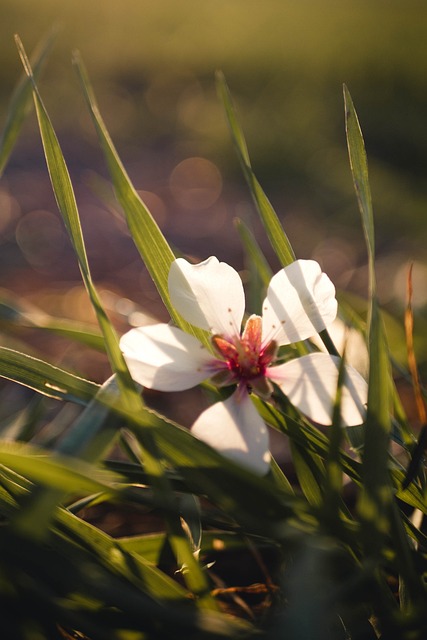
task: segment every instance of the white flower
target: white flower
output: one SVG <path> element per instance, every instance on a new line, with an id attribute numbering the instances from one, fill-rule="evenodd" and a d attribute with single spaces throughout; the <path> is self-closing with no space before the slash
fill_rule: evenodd
<path id="1" fill-rule="evenodd" d="M 261 475 L 269 471 L 270 458 L 267 428 L 251 401 L 249 393 L 253 391 L 265 399 L 269 398 L 273 390 L 272 382 L 278 385 L 293 404 L 312 420 L 323 425 L 331 424 L 332 408 L 337 386 L 339 358 L 322 353 L 314 353 L 280 364 L 274 365 L 279 347 L 307 339 L 321 331 L 335 319 L 337 311 L 334 286 L 315 261 L 298 260 L 280 271 L 271 279 L 262 310 L 262 316 L 250 315 L 241 334 L 245 305 L 243 285 L 237 272 L 227 264 L 211 257 L 195 266 L 183 259 L 174 260 L 170 270 L 168 284 L 171 302 L 184 319 L 193 325 L 211 332 L 215 356 L 196 339 L 175 326 L 159 324 L 133 329 L 121 338 L 120 345 L 133 378 L 143 386 L 161 391 L 178 391 L 190 388 L 209 378 L 219 386 L 234 384 L 238 387 L 226 401 L 216 403 L 201 414 L 192 427 L 192 433 L 225 455 Z M 346 378 L 342 400 L 342 423 L 348 426 L 363 423 L 368 388 L 365 380 L 352 367 L 346 367 Z"/>

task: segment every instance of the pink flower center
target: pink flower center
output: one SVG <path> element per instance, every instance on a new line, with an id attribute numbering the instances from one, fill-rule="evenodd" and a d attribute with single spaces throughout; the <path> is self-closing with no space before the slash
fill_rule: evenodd
<path id="1" fill-rule="evenodd" d="M 215 376 L 214 380 L 221 385 L 233 384 L 245 384 L 250 390 L 254 388 L 260 395 L 270 395 L 271 391 L 265 378 L 266 370 L 275 358 L 277 350 L 277 344 L 273 341 L 262 347 L 262 318 L 253 314 L 248 320 L 241 336 L 232 341 L 226 339 L 221 336 L 214 336 L 212 340 L 214 347 L 226 366 L 220 369 L 220 373 Z"/>

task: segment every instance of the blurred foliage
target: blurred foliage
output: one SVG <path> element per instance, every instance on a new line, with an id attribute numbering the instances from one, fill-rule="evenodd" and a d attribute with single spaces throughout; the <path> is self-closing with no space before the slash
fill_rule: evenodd
<path id="1" fill-rule="evenodd" d="M 427 135 L 424 123 L 427 100 L 425 77 L 427 7 L 421 0 L 367 1 L 267 0 L 263 3 L 219 0 L 214 3 L 132 0 L 57 3 L 53 0 L 42 0 L 35 5 L 31 0 L 4 0 L 0 44 L 1 57 L 0 84 L 5 101 L 20 71 L 12 36 L 17 31 L 30 49 L 53 24 L 59 24 L 62 33 L 43 82 L 50 110 L 59 129 L 75 130 L 76 110 L 84 120 L 82 105 L 68 61 L 72 50 L 77 47 L 90 63 L 90 71 L 97 83 L 97 94 L 111 132 L 125 150 L 125 158 L 134 158 L 142 147 L 159 146 L 178 159 L 191 155 L 205 155 L 218 161 L 230 179 L 238 171 L 235 163 L 228 167 L 230 155 L 224 151 L 228 138 L 212 80 L 215 69 L 224 70 L 242 113 L 242 124 L 251 142 L 253 162 L 261 181 L 279 202 L 280 210 L 319 216 L 329 233 L 339 233 L 350 238 L 354 204 L 344 151 L 341 86 L 344 81 L 357 97 L 370 159 L 373 190 L 378 206 L 377 222 L 381 247 L 421 251 L 425 238 L 423 215 L 427 198 L 423 172 Z M 312 235 L 318 232 L 316 220 Z"/>
<path id="2" fill-rule="evenodd" d="M 60 232 L 52 211 L 25 209 L 25 189 L 38 183 L 22 180 L 31 173 L 6 174 L 6 181 L 22 190 L 13 202 L 12 189 L 3 193 L 7 215 L 4 230 L 15 221 L 12 236 L 38 274 L 46 275 L 64 265 L 62 242 L 53 261 L 50 242 L 40 242 L 48 220 L 52 239 L 68 234 L 100 333 L 86 323 L 70 322 L 4 293 L 0 316 L 7 339 L 19 341 L 22 332 L 61 335 L 74 355 L 76 341 L 86 349 L 105 347 L 113 376 L 100 385 L 27 353 L 1 347 L 0 376 L 11 382 L 2 395 L 0 427 L 0 518 L 0 606 L 3 633 L 16 640 L 75 638 L 107 640 L 139 640 L 167 638 L 277 638 L 333 640 L 424 640 L 427 628 L 426 601 L 427 543 L 424 520 L 427 513 L 423 445 L 402 409 L 392 376 L 397 368 L 389 353 L 376 287 L 374 221 L 364 142 L 350 95 L 345 92 L 347 142 L 368 257 L 369 294 L 360 318 L 347 298 L 345 306 L 355 330 L 368 334 L 369 382 L 366 426 L 341 429 L 340 406 L 343 366 L 340 371 L 332 426 L 326 432 L 307 420 L 278 392 L 273 403 L 255 400 L 255 406 L 289 455 L 283 469 L 273 460 L 270 474 L 261 478 L 224 457 L 164 415 L 150 409 L 131 380 L 118 346 L 115 313 L 133 325 L 143 322 L 140 307 L 95 284 L 68 166 L 21 44 L 17 45 L 31 85 L 49 177 L 65 230 Z M 174 254 L 122 164 L 99 111 L 83 63 L 76 57 L 81 84 L 117 196 L 136 246 L 168 310 L 171 302 L 164 281 Z M 247 183 L 276 259 L 286 265 L 293 258 L 293 249 L 252 168 L 243 135 L 224 80 L 219 76 L 221 98 Z M 185 210 L 197 206 L 209 211 L 220 182 L 208 161 L 195 158 L 190 167 L 208 169 L 215 180 L 194 193 L 176 148 L 171 193 Z M 270 268 L 250 225 L 239 224 L 243 251 L 262 271 L 253 284 L 255 300 L 263 291 L 262 276 Z M 93 243 L 108 254 L 101 231 L 105 218 L 90 219 Z M 12 110 L 12 130 L 20 121 L 29 93 L 24 89 Z M 114 210 L 109 189 L 98 174 L 93 183 L 108 209 Z M 97 522 L 96 507 L 119 519 L 120 531 L 102 518 Z M 29 395 L 20 400 L 21 410 L 12 411 L 17 382 Z M 64 312 L 82 297 L 79 289 L 64 299 Z M 92 360 L 94 351 L 83 351 L 82 364 Z M 201 250 L 200 237 L 193 236 L 195 250 Z M 124 231 L 113 237 L 123 247 Z M 18 281 L 16 277 L 6 282 L 11 290 Z"/>
<path id="3" fill-rule="evenodd" d="M 216 69 L 224 71 L 236 101 L 242 125 L 250 143 L 253 167 L 276 207 L 298 257 L 315 257 L 339 287 L 366 297 L 367 270 L 363 237 L 357 225 L 353 192 L 343 140 L 342 83 L 355 95 L 369 155 L 372 190 L 376 204 L 378 293 L 381 303 L 400 313 L 405 296 L 405 276 L 408 260 L 414 260 L 414 302 L 417 313 L 427 315 L 424 213 L 427 200 L 424 173 L 427 133 L 424 123 L 427 104 L 425 76 L 427 8 L 422 0 L 367 1 L 267 0 L 263 3 L 219 0 L 213 3 L 135 0 L 59 3 L 4 0 L 0 36 L 0 117 L 4 121 L 9 96 L 21 72 L 12 34 L 19 33 L 28 51 L 55 25 L 60 32 L 39 82 L 78 190 L 90 260 L 96 277 L 103 277 L 107 291 L 135 299 L 135 291 L 142 291 L 142 305 L 157 315 L 163 313 L 150 286 L 135 266 L 137 258 L 119 222 L 105 221 L 105 204 L 111 206 L 111 193 L 99 178 L 106 173 L 70 60 L 75 48 L 87 61 L 104 119 L 137 190 L 144 190 L 144 199 L 171 243 L 204 259 L 211 252 L 238 265 L 243 260 L 237 235 L 226 231 L 233 217 L 248 217 L 252 212 L 235 157 L 229 151 L 229 136 L 213 80 Z M 17 202 L 2 202 L 9 194 L 0 192 L 2 208 L 11 208 L 10 224 L 0 221 L 1 268 L 15 279 L 14 290 L 27 296 L 22 275 L 31 271 L 32 291 L 51 288 L 36 304 L 61 316 L 61 298 L 80 278 L 54 209 L 44 174 L 40 174 L 40 150 L 31 125 L 27 125 L 7 171 L 5 184 Z M 62 261 L 57 301 L 46 274 Z M 191 186 L 193 195 L 203 186 L 206 198 L 187 202 Z M 29 187 L 24 195 L 18 187 L 23 171 Z M 35 233 L 42 224 L 45 230 L 43 248 Z M 278 265 L 266 242 L 261 245 L 274 265 Z M 100 218 L 102 230 L 93 231 Z M 123 234 L 118 241 L 117 226 Z"/>

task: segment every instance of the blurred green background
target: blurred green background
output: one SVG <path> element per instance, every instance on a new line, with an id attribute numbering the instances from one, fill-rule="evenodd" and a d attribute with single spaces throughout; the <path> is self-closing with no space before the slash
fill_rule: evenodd
<path id="1" fill-rule="evenodd" d="M 415 261 L 414 300 L 421 315 L 427 304 L 426 226 L 427 189 L 425 177 L 427 149 L 427 2 L 419 0 L 300 0 L 217 0 L 212 2 L 160 0 L 78 0 L 59 2 L 55 0 L 2 0 L 0 31 L 0 117 L 4 123 L 8 101 L 21 69 L 12 34 L 19 33 L 28 52 L 56 24 L 59 28 L 56 42 L 40 81 L 41 91 L 63 146 L 77 194 L 92 267 L 119 316 L 118 302 L 128 297 L 161 318 L 165 316 L 122 223 L 112 216 L 100 194 L 104 189 L 105 167 L 71 62 L 72 50 L 79 49 L 86 64 L 104 117 L 125 165 L 169 240 L 184 251 L 203 258 L 213 253 L 242 268 L 242 251 L 231 221 L 238 215 L 252 221 L 253 213 L 215 90 L 214 70 L 223 69 L 236 102 L 256 173 L 280 215 L 298 256 L 317 258 L 339 287 L 366 295 L 366 258 L 346 150 L 342 90 L 343 81 L 348 85 L 357 108 L 367 146 L 376 216 L 379 288 L 383 304 L 395 308 L 405 299 L 405 278 L 409 260 Z M 1 285 L 58 314 L 88 317 L 76 265 L 56 212 L 44 166 L 35 119 L 29 117 L 0 187 L 1 211 L 0 236 Z M 276 263 L 254 221 L 255 230 L 274 267 Z"/>

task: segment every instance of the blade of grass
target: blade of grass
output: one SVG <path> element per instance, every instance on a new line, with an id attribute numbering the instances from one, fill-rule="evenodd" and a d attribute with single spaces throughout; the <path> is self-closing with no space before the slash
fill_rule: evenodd
<path id="1" fill-rule="evenodd" d="M 248 308 L 255 312 L 260 312 L 265 295 L 265 291 L 272 276 L 273 275 L 269 266 L 249 227 L 241 220 L 237 218 L 234 221 L 234 225 L 238 233 L 245 252 L 245 267 L 249 274 L 249 281 L 246 290 L 246 303 Z"/>
<path id="2" fill-rule="evenodd" d="M 84 405 L 95 395 L 100 386 L 36 358 L 4 347 L 0 347 L 0 376 L 32 389 L 46 396 L 61 400 L 69 401 Z"/>
<path id="3" fill-rule="evenodd" d="M 342 388 L 345 382 L 345 348 L 340 364 L 337 387 L 337 391 L 335 400 L 331 427 L 328 431 L 329 439 L 329 446 L 325 464 L 325 480 L 323 492 L 323 506 L 322 511 L 329 531 L 336 533 L 341 532 L 343 528 L 342 523 L 342 513 L 348 518 L 352 518 L 350 512 L 342 497 L 343 485 L 343 468 L 341 455 L 342 451 L 341 447 L 344 439 L 344 431 L 342 425 L 341 412 Z"/>
<path id="4" fill-rule="evenodd" d="M 392 498 L 388 467 L 388 450 L 391 427 L 391 374 L 388 353 L 376 291 L 374 223 L 366 153 L 359 122 L 348 89 L 344 87 L 347 139 L 351 169 L 362 221 L 368 256 L 369 280 L 368 340 L 370 357 L 368 403 L 364 443 L 363 466 L 364 489 L 360 501 L 359 507 L 366 539 L 374 555 L 379 552 L 388 529 L 388 516 Z"/>
<path id="5" fill-rule="evenodd" d="M 261 186 L 255 176 L 252 169 L 249 155 L 244 135 L 239 123 L 233 101 L 223 73 L 218 71 L 216 75 L 217 89 L 225 110 L 227 120 L 232 137 L 244 175 L 257 210 L 264 225 L 271 244 L 282 266 L 286 266 L 295 260 L 295 255 L 278 217 Z"/>
<path id="6" fill-rule="evenodd" d="M 10 468 L 15 472 L 41 484 L 63 491 L 67 494 L 74 493 L 92 493 L 102 491 L 114 494 L 117 490 L 113 485 L 121 480 L 119 475 L 111 471 L 97 468 L 85 462 L 64 456 L 54 456 L 44 450 L 28 444 L 12 442 L 1 442 L 0 447 L 0 464 Z"/>
<path id="7" fill-rule="evenodd" d="M 107 568 L 122 575 L 127 580 L 139 586 L 141 590 L 156 599 L 177 600 L 188 598 L 188 592 L 181 586 L 149 562 L 140 554 L 135 553 L 97 528 L 65 510 L 58 510 L 55 527 L 58 533 L 58 542 L 61 546 L 68 543 L 68 539 L 77 542 Z"/>
<path id="8" fill-rule="evenodd" d="M 24 122 L 32 106 L 32 88 L 31 81 L 25 73 L 17 86 L 12 96 L 10 103 L 5 125 L 0 140 L 0 178 L 3 173 L 18 137 Z M 38 45 L 32 57 L 32 64 L 34 71 L 34 76 L 38 77 L 42 69 L 44 63 L 52 47 L 56 35 L 57 29 L 53 29 Z"/>
<path id="9" fill-rule="evenodd" d="M 157 565 L 164 542 L 164 534 L 155 533 L 120 538 L 118 540 L 122 548 L 142 556 L 151 562 Z M 246 545 L 239 535 L 233 532 L 207 531 L 203 533 L 201 552 L 203 554 L 209 553 L 217 551 L 218 543 L 221 542 L 221 552 L 235 549 L 240 550 L 245 549 Z"/>
<path id="10" fill-rule="evenodd" d="M 409 599 L 415 603 L 426 594 L 411 560 L 411 555 L 407 538 L 401 535 L 403 524 L 398 525 L 396 507 L 393 503 L 393 494 L 388 465 L 388 452 L 392 422 L 391 415 L 393 396 L 393 385 L 388 348 L 376 290 L 374 221 L 366 152 L 363 137 L 351 96 L 345 85 L 344 94 L 347 139 L 350 163 L 354 185 L 358 201 L 367 248 L 369 272 L 369 303 L 368 328 L 369 352 L 370 356 L 368 402 L 362 468 L 363 488 L 358 504 L 365 550 L 374 562 L 378 560 L 384 547 L 385 539 L 392 528 L 397 549 L 397 557 L 406 558 L 409 562 L 400 563 L 399 569 L 403 579 L 408 588 Z"/>
<path id="11" fill-rule="evenodd" d="M 328 440 L 325 435 L 308 423 L 298 422 L 288 415 L 284 415 L 272 406 L 258 399 L 253 399 L 258 411 L 266 423 L 278 430 L 297 442 L 303 447 L 307 448 L 320 456 L 323 460 L 327 459 L 329 448 Z M 424 491 L 414 483 L 411 483 L 407 489 L 402 490 L 402 483 L 405 472 L 393 467 L 390 471 L 396 496 L 405 503 L 427 514 L 427 506 Z M 361 464 L 345 453 L 341 451 L 341 465 L 344 471 L 358 486 L 362 486 L 361 471 Z"/>
<path id="12" fill-rule="evenodd" d="M 252 232 L 243 220 L 235 218 L 234 222 L 236 229 L 238 232 L 243 246 L 248 257 L 253 265 L 254 265 L 264 287 L 267 287 L 273 274 L 271 269 L 266 260 Z"/>
<path id="13" fill-rule="evenodd" d="M 299 484 L 303 493 L 307 499 L 308 503 L 313 506 L 320 507 L 322 503 L 322 498 L 321 487 L 324 481 L 325 470 L 321 460 L 318 456 L 307 449 L 299 445 L 296 441 L 290 439 L 290 444 L 292 455 L 292 459 Z"/>
<path id="14" fill-rule="evenodd" d="M 0 303 L 0 325 L 6 327 L 9 331 L 18 328 L 25 327 L 44 331 L 48 331 L 75 341 L 101 351 L 105 351 L 104 341 L 102 335 L 95 331 L 93 327 L 84 323 L 77 322 L 54 317 L 33 306 L 27 306 L 20 301 L 15 299 L 11 293 L 2 291 Z"/>
<path id="15" fill-rule="evenodd" d="M 73 61 L 76 67 L 86 101 L 94 123 L 113 183 L 117 198 L 126 216 L 127 223 L 134 241 L 168 311 L 175 324 L 187 332 L 194 335 L 207 346 L 211 346 L 206 333 L 192 326 L 181 318 L 170 302 L 168 287 L 168 277 L 171 265 L 174 260 L 175 256 L 148 209 L 141 199 L 133 185 L 118 155 L 101 115 L 84 65 L 78 52 L 74 53 Z"/>

